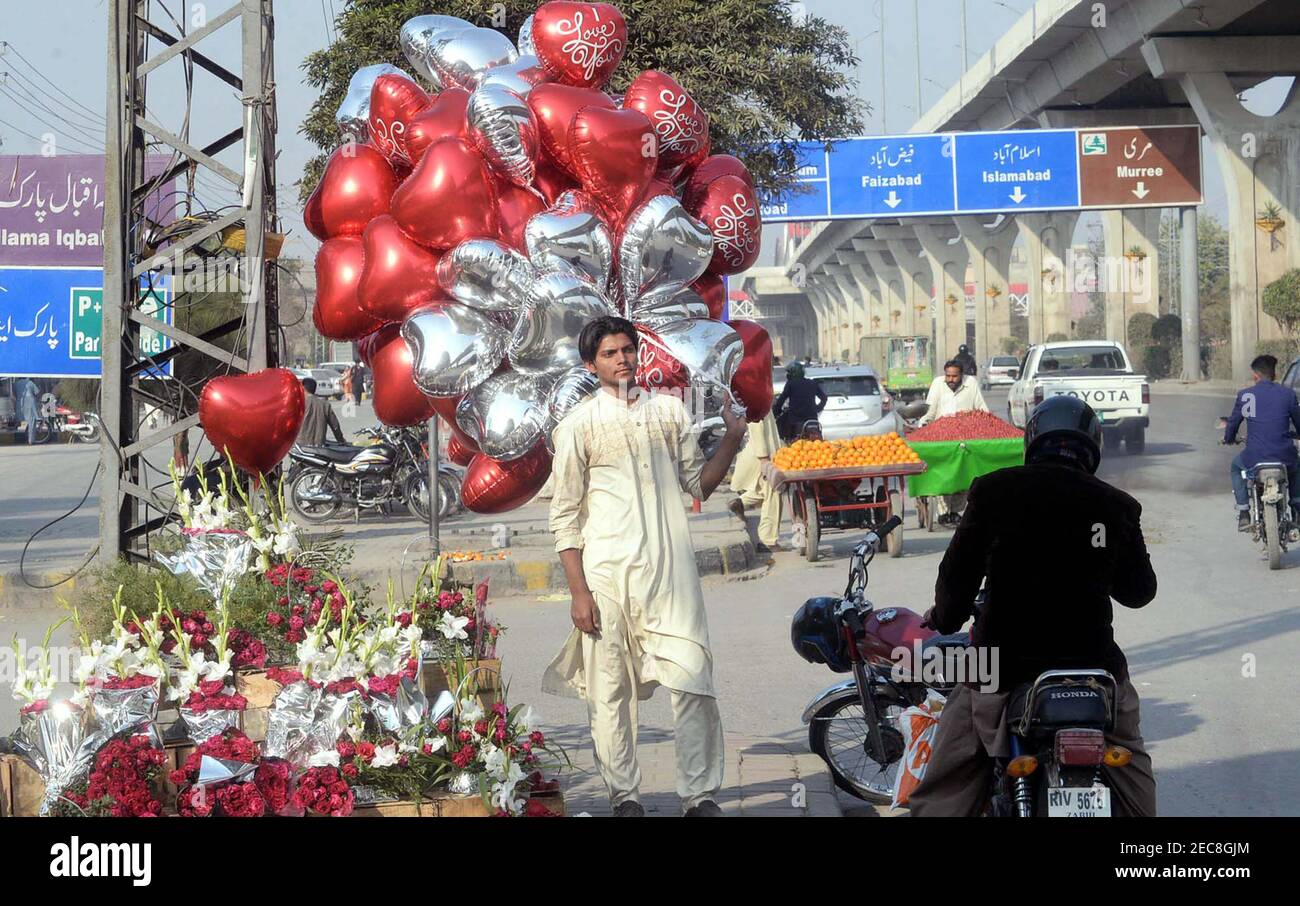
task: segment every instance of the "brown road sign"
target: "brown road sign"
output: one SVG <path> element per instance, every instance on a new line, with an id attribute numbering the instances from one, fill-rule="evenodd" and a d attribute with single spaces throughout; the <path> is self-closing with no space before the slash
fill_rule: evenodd
<path id="1" fill-rule="evenodd" d="M 1203 203 L 1201 172 L 1201 134 L 1198 126 L 1188 126 L 1107 128 L 1079 131 L 1079 156 L 1082 206 L 1102 208 L 1183 206 Z"/>

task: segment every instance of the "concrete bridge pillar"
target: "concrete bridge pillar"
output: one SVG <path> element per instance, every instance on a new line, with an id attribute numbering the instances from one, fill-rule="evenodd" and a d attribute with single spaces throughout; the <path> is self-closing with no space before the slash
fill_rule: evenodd
<path id="1" fill-rule="evenodd" d="M 897 263 L 883 251 L 869 251 L 865 253 L 870 266 L 870 272 L 876 281 L 883 322 L 888 328 L 883 332 L 893 336 L 913 335 L 914 314 L 909 303 Z"/>
<path id="2" fill-rule="evenodd" d="M 887 242 L 889 250 L 896 264 L 898 277 L 905 302 L 904 311 L 905 335 L 935 337 L 934 309 L 935 305 L 933 275 L 925 254 L 914 241 L 890 238 Z"/>
<path id="3" fill-rule="evenodd" d="M 1001 339 L 1011 336 L 1010 265 L 1011 252 L 1019 233 L 1011 218 L 1005 218 L 993 228 L 986 226 L 983 217 L 966 215 L 953 218 L 969 253 L 974 279 L 975 335 L 973 352 L 982 363 L 992 356 L 1001 352 Z"/>
<path id="4" fill-rule="evenodd" d="M 1025 239 L 1028 262 L 1028 338 L 1030 344 L 1040 344 L 1053 334 L 1070 336 L 1069 293 L 1066 259 L 1080 212 L 1029 213 L 1016 215 L 1016 225 Z"/>
<path id="5" fill-rule="evenodd" d="M 1128 322 L 1135 314 L 1144 313 L 1159 317 L 1159 232 L 1161 211 L 1157 209 L 1127 209 L 1102 212 L 1104 256 L 1097 263 L 1097 278 L 1105 299 L 1106 338 L 1128 345 Z"/>
<path id="6" fill-rule="evenodd" d="M 1261 341 L 1283 338 L 1281 326 L 1261 309 L 1264 289 L 1289 269 L 1300 267 L 1300 241 L 1296 240 L 1300 210 L 1300 81 L 1279 111 L 1271 117 L 1254 115 L 1242 107 L 1228 75 L 1243 72 L 1282 74 L 1300 74 L 1300 36 L 1281 35 L 1264 37 L 1158 38 L 1146 42 L 1141 49 L 1154 78 L 1176 78 L 1206 134 L 1223 173 L 1228 195 L 1232 365 L 1234 379 L 1240 383 L 1249 379 L 1249 365 Z M 1279 217 L 1268 218 L 1272 205 Z"/>
<path id="7" fill-rule="evenodd" d="M 965 280 L 970 254 L 965 243 L 957 239 L 956 228 L 950 225 L 921 224 L 914 227 L 916 235 L 929 260 L 934 285 L 935 352 L 936 369 L 957 353 L 959 347 L 966 343 Z"/>

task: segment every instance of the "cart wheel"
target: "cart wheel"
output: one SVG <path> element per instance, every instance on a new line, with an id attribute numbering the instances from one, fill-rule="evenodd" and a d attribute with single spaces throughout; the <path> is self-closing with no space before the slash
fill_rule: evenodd
<path id="1" fill-rule="evenodd" d="M 817 562 L 819 557 L 820 525 L 820 516 L 815 498 L 806 495 L 804 499 L 805 504 L 804 509 L 806 521 L 806 539 L 805 556 L 808 562 Z"/>
<path id="2" fill-rule="evenodd" d="M 903 532 L 904 526 L 901 522 L 886 538 L 887 549 L 890 557 L 895 558 L 901 556 L 903 543 Z M 903 504 L 901 494 L 897 491 L 890 491 L 888 496 L 890 507 L 889 514 L 903 516 Z"/>

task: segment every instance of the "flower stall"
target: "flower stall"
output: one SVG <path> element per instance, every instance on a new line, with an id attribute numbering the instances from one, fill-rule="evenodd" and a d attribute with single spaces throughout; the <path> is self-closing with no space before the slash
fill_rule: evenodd
<path id="1" fill-rule="evenodd" d="M 19 652 L 12 694 L 21 703 L 19 726 L 0 757 L 0 815 L 229 817 L 563 815 L 563 801 L 548 774 L 568 762 L 540 728 L 532 707 L 508 704 L 494 648 L 503 628 L 487 612 L 487 583 L 471 588 L 442 587 L 442 562 L 427 570 L 410 598 L 374 597 L 363 587 L 350 587 L 337 570 L 348 558 L 314 546 L 284 514 L 283 501 L 265 482 L 251 494 L 224 474 L 219 488 L 203 488 L 198 502 L 183 507 L 179 546 L 158 556 L 160 568 L 119 570 L 111 575 L 121 580 L 110 596 L 102 586 L 69 609 L 78 652 L 69 677 L 57 677 L 50 630 L 40 648 Z M 70 679 L 73 694 L 56 698 L 55 687 Z"/>

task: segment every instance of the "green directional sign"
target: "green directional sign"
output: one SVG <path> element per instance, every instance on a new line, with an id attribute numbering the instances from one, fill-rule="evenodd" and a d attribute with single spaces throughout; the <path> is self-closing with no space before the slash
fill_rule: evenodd
<path id="1" fill-rule="evenodd" d="M 101 359 L 103 289 L 98 287 L 72 287 L 70 291 L 71 320 L 69 356 L 74 359 Z M 141 328 L 139 346 L 142 355 L 151 356 L 159 354 L 169 347 L 165 335 L 153 329 Z M 161 293 L 155 289 L 142 298 L 140 307 L 142 313 L 158 320 L 164 320 L 166 302 Z"/>

